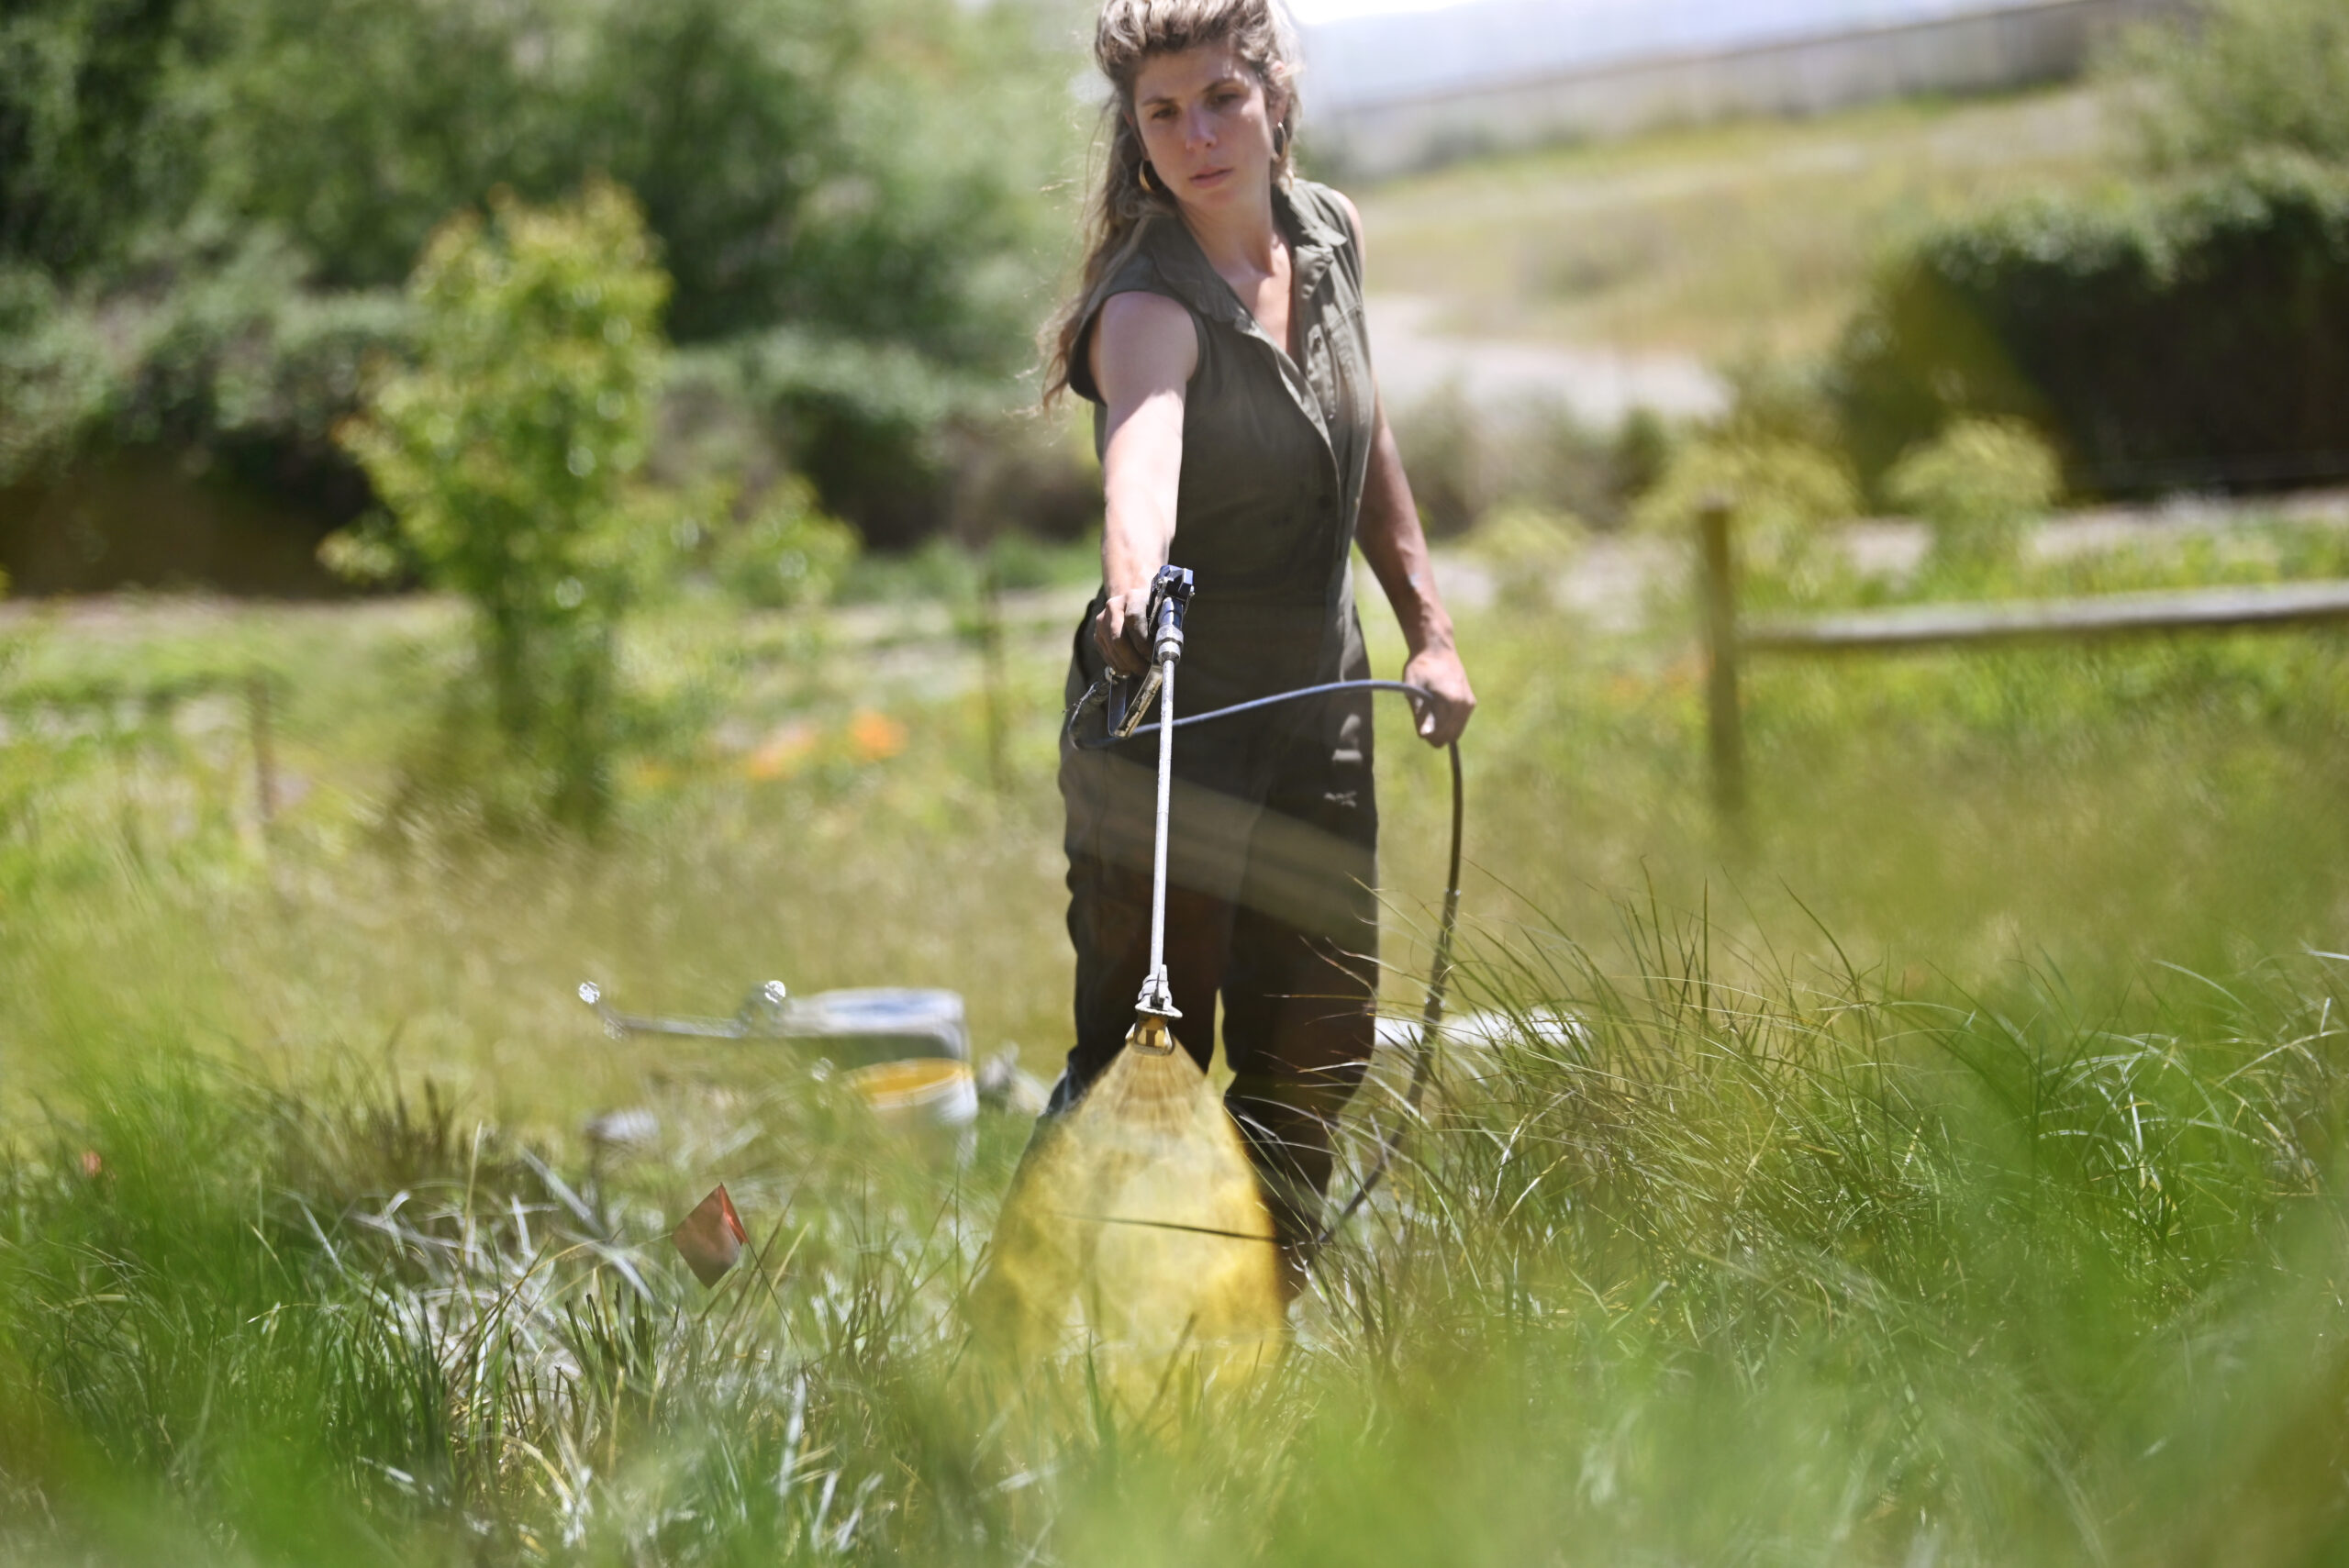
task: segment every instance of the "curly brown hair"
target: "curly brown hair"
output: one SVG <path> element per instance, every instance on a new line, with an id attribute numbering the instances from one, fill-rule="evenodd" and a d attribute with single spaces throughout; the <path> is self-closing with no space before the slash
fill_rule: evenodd
<path id="1" fill-rule="evenodd" d="M 1296 84 L 1299 61 L 1293 32 L 1275 0 L 1105 0 L 1096 28 L 1094 60 L 1112 87 L 1102 111 L 1106 139 L 1100 182 L 1087 215 L 1087 242 L 1080 285 L 1044 334 L 1043 401 L 1048 406 L 1065 392 L 1086 303 L 1098 284 L 1124 261 L 1151 215 L 1174 215 L 1173 198 L 1141 183 L 1145 154 L 1132 112 L 1133 87 L 1145 62 L 1155 57 L 1217 44 L 1230 44 L 1263 83 L 1269 100 L 1278 110 L 1275 179 L 1286 183 L 1299 106 Z"/>

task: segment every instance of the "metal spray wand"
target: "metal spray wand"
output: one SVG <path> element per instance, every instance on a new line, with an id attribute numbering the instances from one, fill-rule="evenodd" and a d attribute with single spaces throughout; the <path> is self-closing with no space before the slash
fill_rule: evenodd
<path id="1" fill-rule="evenodd" d="M 1121 732 L 1130 735 L 1155 694 L 1159 703 L 1157 775 L 1150 962 L 1135 1008 L 1143 1019 L 1129 1040 L 1137 1048 L 1163 1053 L 1174 1045 L 1163 1021 L 1181 1017 L 1173 1000 L 1163 957 L 1173 749 L 1174 673 L 1185 646 L 1184 621 L 1195 587 L 1190 571 L 1169 565 L 1162 568 L 1153 583 L 1148 617 L 1152 628 L 1152 670 L 1125 714 Z"/>

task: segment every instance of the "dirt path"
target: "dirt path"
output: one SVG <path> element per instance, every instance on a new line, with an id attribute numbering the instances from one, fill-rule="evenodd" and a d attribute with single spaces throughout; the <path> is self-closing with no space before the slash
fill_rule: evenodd
<path id="1" fill-rule="evenodd" d="M 2027 546 L 2041 560 L 2057 560 L 2120 548 L 2224 535 L 2254 519 L 2277 519 L 2320 527 L 2349 528 L 2349 487 L 2246 500 L 2194 497 L 2147 506 L 2087 508 L 2056 517 L 2035 530 Z M 1593 539 L 1553 584 L 1552 603 L 1600 630 L 1635 630 L 1643 619 L 1656 586 L 1669 574 L 1687 571 L 1687 555 L 1667 539 L 1616 535 Z M 1876 518 L 1854 521 L 1839 530 L 1841 545 L 1857 569 L 1873 575 L 1903 578 L 1920 566 L 1931 542 L 1926 525 L 1904 519 Z M 1465 609 L 1486 609 L 1497 597 L 1494 570 L 1470 552 L 1453 546 L 1437 551 L 1438 581 L 1448 601 Z"/>
<path id="2" fill-rule="evenodd" d="M 1373 351 L 1382 394 L 1390 407 L 1400 410 L 1453 388 L 1480 413 L 1503 417 L 1534 404 L 1563 405 L 1586 425 L 1609 429 L 1642 406 L 1673 418 L 1708 418 L 1727 407 L 1727 386 L 1700 359 L 1686 354 L 1618 350 L 1605 345 L 1561 346 L 1453 336 L 1431 330 L 1430 324 L 1443 307 L 1440 300 L 1412 295 L 1379 295 L 1368 303 Z"/>

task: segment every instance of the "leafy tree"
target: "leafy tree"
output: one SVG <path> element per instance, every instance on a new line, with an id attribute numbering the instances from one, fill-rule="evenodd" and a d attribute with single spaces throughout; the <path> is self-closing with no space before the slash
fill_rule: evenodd
<path id="1" fill-rule="evenodd" d="M 551 199 L 577 187 L 578 171 L 554 150 L 564 131 L 564 83 L 587 41 L 560 0 L 475 5 L 463 0 L 207 0 L 217 11 L 224 49 L 207 86 L 219 102 L 210 127 L 210 197 L 230 221 L 279 228 L 312 259 L 317 285 L 333 288 L 395 284 L 408 273 L 428 235 L 452 210 L 480 203 L 500 183 L 530 199 Z"/>
<path id="2" fill-rule="evenodd" d="M 856 61 L 862 43 L 856 11 L 796 0 L 676 0 L 676 4 L 618 7 L 596 35 L 575 103 L 576 155 L 641 194 L 651 228 L 662 237 L 677 287 L 671 325 L 679 340 L 707 339 L 775 321 L 796 306 L 808 233 L 829 216 L 810 208 L 819 195 L 845 177 L 856 155 L 842 143 L 837 82 Z"/>
<path id="3" fill-rule="evenodd" d="M 354 473 L 318 438 L 354 397 L 344 365 L 367 345 L 404 352 L 404 328 L 388 302 L 437 223 L 504 186 L 526 203 L 553 204 L 597 176 L 633 190 L 674 278 L 666 329 L 742 361 L 738 384 L 777 456 L 815 481 L 824 507 L 884 539 L 912 540 L 940 526 L 961 449 L 1010 404 L 1063 227 L 1049 177 L 1072 145 L 1055 0 L 0 0 L 0 269 L 31 280 L 0 284 L 0 313 L 46 322 L 0 358 L 0 465 L 19 472 L 115 442 L 194 445 L 231 460 L 235 478 L 339 521 L 364 504 Z"/>
<path id="4" fill-rule="evenodd" d="M 842 338 L 900 340 L 941 361 L 1004 368 L 1023 353 L 1042 185 L 1061 127 L 1037 102 L 1036 50 L 1002 25 L 964 18 L 951 0 L 901 0 L 847 8 L 810 0 L 209 0 L 226 16 L 212 185 L 222 210 L 283 228 L 316 259 L 322 285 L 386 284 L 403 275 L 432 224 L 502 183 L 529 200 L 551 201 L 599 173 L 635 191 L 675 279 L 669 328 L 679 341 L 703 341 L 787 322 L 819 323 Z"/>
<path id="5" fill-rule="evenodd" d="M 536 769 L 546 803 L 559 820 L 591 826 L 607 805 L 616 628 L 662 534 L 633 477 L 643 463 L 665 350 L 657 324 L 669 289 L 633 199 L 609 182 L 592 182 L 575 202 L 540 210 L 501 192 L 486 217 L 462 214 L 436 231 L 408 286 L 417 311 L 418 361 L 374 387 L 368 413 L 342 433 L 432 580 L 473 600 L 499 728 L 518 755 Z"/>
<path id="6" fill-rule="evenodd" d="M 197 99 L 188 70 L 194 34 L 190 16 L 201 0 L 11 0 L 0 12 L 0 261 L 28 261 L 69 278 L 116 258 L 129 237 L 159 219 L 176 219 L 197 174 L 189 129 Z"/>
<path id="7" fill-rule="evenodd" d="M 947 507 L 949 425 L 990 421 L 1010 401 L 1054 259 L 1062 216 L 1045 189 L 1070 132 L 1060 65 L 1041 27 L 1016 0 L 979 9 L 943 0 L 208 0 L 235 17 L 220 80 L 212 188 L 217 209 L 283 231 L 316 260 L 317 284 L 338 288 L 384 284 L 402 274 L 432 222 L 502 182 L 530 201 L 551 201 L 600 173 L 635 191 L 674 281 L 667 327 L 679 343 L 740 344 L 760 368 L 748 381 L 788 462 L 815 480 L 827 510 L 852 519 L 873 539 L 907 543 L 935 528 Z"/>

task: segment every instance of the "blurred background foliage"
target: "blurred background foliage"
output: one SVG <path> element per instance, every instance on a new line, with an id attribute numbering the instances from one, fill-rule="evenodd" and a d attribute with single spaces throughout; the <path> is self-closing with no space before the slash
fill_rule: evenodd
<path id="1" fill-rule="evenodd" d="M 803 0 L 521 0 L 488 8 L 428 0 L 26 0 L 0 22 L 0 557 L 28 593 L 190 580 L 286 594 L 338 591 L 313 550 L 376 499 L 331 432 L 357 406 L 366 364 L 415 352 L 415 321 L 398 289 L 435 225 L 505 187 L 527 203 L 564 200 L 596 176 L 633 192 L 674 287 L 662 326 L 674 343 L 649 473 L 672 489 L 736 478 L 738 508 L 790 472 L 869 546 L 1083 535 L 1097 511 L 1087 441 L 1065 423 L 1021 417 L 1031 339 L 1066 261 L 1085 118 L 1067 92 L 1080 10 L 1055 0 L 887 0 L 840 9 Z M 1497 507 L 1534 506 L 1609 530 L 1631 519 L 1690 435 L 1715 469 L 1722 444 L 1817 447 L 1797 464 L 1847 474 L 1861 509 L 1902 506 L 1888 480 L 1904 455 L 1965 420 L 2024 421 L 2054 452 L 2074 497 L 2267 488 L 2349 473 L 2349 363 L 2329 348 L 2349 331 L 2349 117 L 2341 10 L 2328 0 L 2214 0 L 2111 48 L 2099 79 L 2111 144 L 2062 178 L 2019 178 L 1953 206 L 1907 192 L 1893 206 L 1919 210 L 1810 342 L 1775 342 L 1822 260 L 1774 229 L 1766 192 L 1723 204 L 1744 237 L 1687 233 L 1664 206 L 1548 237 L 1538 206 L 1517 202 L 1531 246 L 1513 263 L 1546 298 L 1614 294 L 1689 268 L 1689 253 L 1777 245 L 1787 277 L 1749 255 L 1732 316 L 1749 324 L 1726 419 L 1671 422 L 1642 412 L 1605 428 L 1539 400 L 1506 412 L 1452 386 L 1398 406 L 1397 425 L 1431 531 L 1460 535 Z M 1425 288 L 1431 264 L 1472 293 L 1488 257 L 1455 221 L 1380 240 L 1382 287 Z M 1857 268 L 1870 247 L 1828 211 L 1809 225 Z M 1382 236 L 1416 198 L 1372 193 Z"/>
<path id="2" fill-rule="evenodd" d="M 2155 495 L 2183 488 L 2266 488 L 2349 473 L 2349 371 L 2334 347 L 2349 336 L 2349 172 L 2304 154 L 2260 150 L 2225 166 L 2081 202 L 2033 197 L 1936 233 L 1889 268 L 1836 354 L 1836 395 L 1853 454 L 1872 481 L 1887 473 L 1902 450 L 1955 419 L 1998 415 L 2037 422 L 2064 451 L 2071 487 L 2084 494 Z"/>
<path id="3" fill-rule="evenodd" d="M 2222 163 L 2254 150 L 2296 150 L 2331 161 L 2349 160 L 2349 11 L 2308 0 L 2215 0 L 2208 25 L 2196 29 L 2150 28 L 2134 33 L 2112 53 L 2107 74 L 2133 99 L 2137 128 L 2148 162 L 2155 168 L 2188 168 Z"/>
<path id="4" fill-rule="evenodd" d="M 1872 494 L 1891 499 L 1884 483 L 1905 450 L 1957 420 L 2000 416 L 2035 423 L 2061 454 L 2068 487 L 2082 495 L 2150 495 L 2183 489 L 2260 489 L 2349 476 L 2349 362 L 2335 349 L 2349 332 L 2349 15 L 2331 0 L 2213 0 L 2176 25 L 2141 28 L 2109 52 L 2108 87 L 2127 111 L 2129 167 L 2084 194 L 2026 193 L 1930 231 L 1887 261 L 1831 355 L 1827 378 L 1850 451 Z"/>
<path id="5" fill-rule="evenodd" d="M 1068 228 L 1052 183 L 1075 146 L 1065 91 L 1064 17 L 1056 11 L 908 0 L 839 8 L 798 0 L 646 5 L 626 0 L 527 0 L 494 6 L 410 0 L 30 0 L 0 19 L 0 480 L 23 517 L 97 455 L 152 454 L 165 470 L 261 498 L 307 547 L 367 509 L 368 489 L 330 436 L 354 406 L 365 361 L 412 352 L 414 323 L 397 291 L 435 226 L 502 187 L 532 203 L 565 199 L 596 176 L 634 192 L 674 286 L 665 330 L 727 371 L 698 379 L 781 464 L 808 473 L 826 507 L 888 544 L 936 528 L 972 430 L 1003 423 Z M 140 580 L 141 564 L 99 559 L 41 560 L 19 576 L 35 591 Z M 1081 459 L 1063 443 L 1046 443 L 1047 489 Z"/>
<path id="6" fill-rule="evenodd" d="M 1935 563 L 1945 568 L 1992 567 L 2011 563 L 2030 525 L 2045 519 L 2063 492 L 2055 455 L 2030 426 L 2021 421 L 1972 418 L 1953 423 L 1932 440 L 1910 449 L 1887 477 L 1886 489 L 1897 505 L 1931 526 Z"/>

